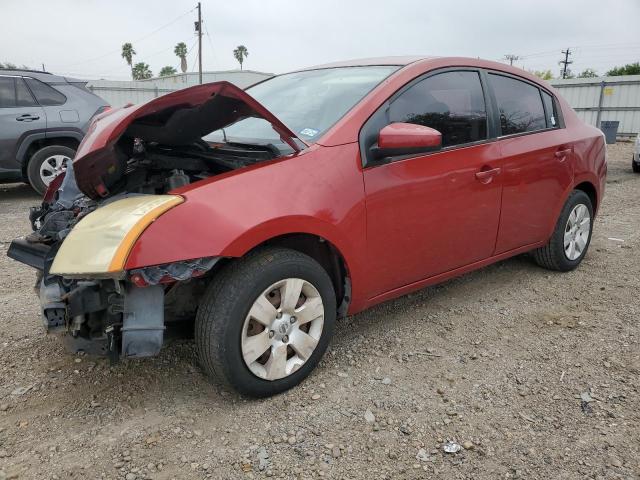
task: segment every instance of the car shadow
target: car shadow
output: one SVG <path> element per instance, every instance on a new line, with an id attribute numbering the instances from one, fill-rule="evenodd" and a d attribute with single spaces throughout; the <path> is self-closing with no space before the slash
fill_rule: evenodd
<path id="1" fill-rule="evenodd" d="M 31 199 L 37 201 L 41 197 L 29 185 L 22 183 L 16 183 L 14 184 L 4 184 L 0 185 L 0 202 L 9 201 L 24 200 Z"/>

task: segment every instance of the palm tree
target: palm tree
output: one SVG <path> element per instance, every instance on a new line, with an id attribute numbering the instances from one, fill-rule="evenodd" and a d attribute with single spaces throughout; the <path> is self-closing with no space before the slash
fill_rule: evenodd
<path id="1" fill-rule="evenodd" d="M 173 66 L 164 66 L 160 71 L 159 75 L 160 77 L 165 76 L 174 75 L 178 72 L 177 71 Z"/>
<path id="2" fill-rule="evenodd" d="M 242 70 L 244 58 L 248 57 L 249 53 L 247 49 L 244 45 L 241 45 L 234 49 L 233 54 L 235 58 L 239 63 L 240 65 L 240 69 Z"/>
<path id="3" fill-rule="evenodd" d="M 139 62 L 133 66 L 132 71 L 132 75 L 134 80 L 142 80 L 151 78 L 153 75 L 150 69 L 149 65 L 143 62 Z"/>
<path id="4" fill-rule="evenodd" d="M 181 71 L 186 74 L 187 68 L 187 64 L 186 57 L 188 52 L 186 44 L 184 42 L 180 42 L 175 46 L 174 51 L 175 55 L 179 57 L 181 62 Z"/>
<path id="5" fill-rule="evenodd" d="M 127 42 L 127 43 L 123 44 L 122 47 L 122 51 L 121 55 L 125 60 L 131 69 L 132 71 L 132 79 L 133 77 L 133 69 L 132 64 L 133 56 L 137 54 L 133 48 L 132 44 Z"/>

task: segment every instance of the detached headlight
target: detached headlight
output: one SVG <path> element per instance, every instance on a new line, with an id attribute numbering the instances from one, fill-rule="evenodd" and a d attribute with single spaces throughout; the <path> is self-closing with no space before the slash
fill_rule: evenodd
<path id="1" fill-rule="evenodd" d="M 64 240 L 55 257 L 50 270 L 51 274 L 69 277 L 99 276 L 106 277 L 114 276 L 123 271 L 128 256 L 134 244 L 145 229 L 163 213 L 184 201 L 182 197 L 174 195 L 141 195 L 115 201 L 94 211 L 79 221 Z"/>

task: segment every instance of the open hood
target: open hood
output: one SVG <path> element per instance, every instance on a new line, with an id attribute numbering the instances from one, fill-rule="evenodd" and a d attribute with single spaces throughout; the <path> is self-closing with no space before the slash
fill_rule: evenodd
<path id="1" fill-rule="evenodd" d="M 147 142 L 154 142 L 169 146 L 189 145 L 211 132 L 228 126 L 247 117 L 261 118 L 271 123 L 272 127 L 296 153 L 306 146 L 295 134 L 267 109 L 243 90 L 228 82 L 222 81 L 192 87 L 177 91 L 138 105 L 131 105 L 106 112 L 94 118 L 85 137 L 79 147 L 73 163 L 77 184 L 82 192 L 91 198 L 96 199 L 107 196 L 109 191 L 105 180 L 122 166 L 115 145 L 121 137 L 139 138 Z"/>

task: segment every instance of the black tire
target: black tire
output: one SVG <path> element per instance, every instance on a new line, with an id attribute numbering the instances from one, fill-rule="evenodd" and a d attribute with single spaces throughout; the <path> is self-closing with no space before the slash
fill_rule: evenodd
<path id="1" fill-rule="evenodd" d="M 195 339 L 199 361 L 207 375 L 244 394 L 255 397 L 265 397 L 285 391 L 300 383 L 315 367 L 324 353 L 334 332 L 336 316 L 336 298 L 331 280 L 326 272 L 315 260 L 297 251 L 280 248 L 266 248 L 255 252 L 228 265 L 216 274 L 202 299 L 196 316 Z M 286 278 L 300 278 L 311 283 L 319 293 L 324 307 L 324 325 L 316 347 L 310 357 L 298 370 L 283 378 L 271 381 L 260 378 L 250 371 L 242 355 L 241 338 L 243 325 L 250 308 L 261 293 L 275 283 Z"/>
<path id="2" fill-rule="evenodd" d="M 72 160 L 75 155 L 75 150 L 68 147 L 56 145 L 44 147 L 43 148 L 35 152 L 28 161 L 27 170 L 27 175 L 28 181 L 32 188 L 42 196 L 45 192 L 47 187 L 40 175 L 40 169 L 44 161 L 54 155 L 63 155 Z"/>
<path id="3" fill-rule="evenodd" d="M 637 163 L 632 157 L 632 169 L 634 173 L 640 173 L 640 163 Z"/>
<path id="4" fill-rule="evenodd" d="M 548 243 L 543 247 L 537 249 L 532 252 L 534 258 L 538 265 L 547 269 L 566 272 L 574 269 L 580 264 L 588 249 L 592 235 L 593 223 L 594 219 L 593 212 L 593 206 L 589 197 L 585 192 L 578 190 L 573 190 L 569 196 L 561 212 L 552 235 Z M 564 246 L 564 235 L 569 216 L 573 209 L 580 204 L 586 205 L 591 219 L 588 239 L 584 249 L 578 258 L 571 260 L 566 256 Z"/>

